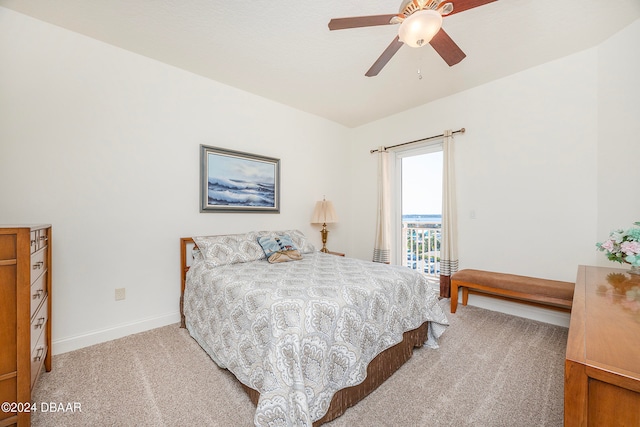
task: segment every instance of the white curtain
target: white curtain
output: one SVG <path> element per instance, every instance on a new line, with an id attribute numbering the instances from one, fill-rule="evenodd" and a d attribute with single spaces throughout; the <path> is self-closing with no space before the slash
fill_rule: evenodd
<path id="1" fill-rule="evenodd" d="M 378 200 L 377 215 L 376 234 L 374 247 L 373 262 L 390 263 L 391 244 L 390 239 L 390 187 L 389 174 L 388 153 L 383 147 L 379 147 L 378 152 Z"/>
<path id="2" fill-rule="evenodd" d="M 440 279 L 440 297 L 450 298 L 450 289 L 451 275 L 458 270 L 457 237 L 457 217 L 453 149 L 453 138 L 451 129 L 444 132 L 443 151 L 443 166 L 442 221 Z"/>

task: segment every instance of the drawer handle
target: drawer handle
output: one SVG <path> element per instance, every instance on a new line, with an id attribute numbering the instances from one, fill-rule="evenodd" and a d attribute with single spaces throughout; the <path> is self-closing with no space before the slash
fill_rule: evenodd
<path id="1" fill-rule="evenodd" d="M 35 239 L 31 239 L 33 240 L 30 240 L 30 245 L 33 246 L 36 244 L 36 240 Z"/>
<path id="2" fill-rule="evenodd" d="M 35 361 L 39 361 L 41 360 L 44 353 L 44 349 L 43 347 L 39 347 L 37 350 L 37 352 L 33 360 Z"/>
<path id="3" fill-rule="evenodd" d="M 41 298 L 44 293 L 44 290 L 42 289 L 38 289 L 36 293 L 32 295 L 33 299 L 37 299 Z"/>
<path id="4" fill-rule="evenodd" d="M 39 240 L 40 239 L 42 241 L 44 240 L 45 242 L 48 238 L 45 236 L 40 236 Z"/>
<path id="5" fill-rule="evenodd" d="M 45 323 L 46 322 L 46 318 L 44 317 L 40 317 L 42 318 L 38 318 L 38 320 L 36 324 L 34 325 L 34 329 L 37 329 L 42 327 Z"/>

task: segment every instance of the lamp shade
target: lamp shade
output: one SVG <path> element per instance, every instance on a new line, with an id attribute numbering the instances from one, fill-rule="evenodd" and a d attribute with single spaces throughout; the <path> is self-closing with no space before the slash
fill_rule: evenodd
<path id="1" fill-rule="evenodd" d="M 428 9 L 415 12 L 405 19 L 401 24 L 398 33 L 399 39 L 404 43 L 412 47 L 420 47 L 427 43 L 429 43 L 442 26 L 442 17 L 440 13 L 434 10 Z"/>
<path id="2" fill-rule="evenodd" d="M 311 221 L 311 223 L 316 224 L 334 223 L 338 221 L 338 219 L 331 201 L 324 200 L 316 202 Z"/>

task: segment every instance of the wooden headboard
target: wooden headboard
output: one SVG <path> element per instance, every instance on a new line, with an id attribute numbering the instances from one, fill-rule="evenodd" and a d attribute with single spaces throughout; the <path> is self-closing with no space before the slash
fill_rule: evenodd
<path id="1" fill-rule="evenodd" d="M 186 326 L 184 313 L 183 308 L 183 304 L 184 294 L 186 282 L 186 276 L 191 264 L 190 263 L 190 257 L 188 257 L 193 249 L 197 247 L 192 237 L 184 237 L 180 239 L 181 273 L 181 283 L 180 304 L 181 328 L 185 328 Z"/>

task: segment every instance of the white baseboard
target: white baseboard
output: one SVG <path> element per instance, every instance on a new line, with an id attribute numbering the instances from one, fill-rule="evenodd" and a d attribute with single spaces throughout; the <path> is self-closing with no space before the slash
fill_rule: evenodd
<path id="1" fill-rule="evenodd" d="M 173 312 L 163 315 L 144 319 L 130 323 L 118 325 L 110 328 L 89 332 L 85 334 L 59 339 L 52 342 L 52 355 L 60 354 L 123 337 L 133 334 L 180 322 L 180 316 L 179 312 Z"/>
<path id="2" fill-rule="evenodd" d="M 468 304 L 478 307 L 490 310 L 539 321 L 569 328 L 570 318 L 570 313 L 567 313 L 555 310 L 536 307 L 520 303 L 507 301 L 474 294 L 470 294 Z M 461 294 L 458 306 L 458 310 L 465 309 L 461 304 Z"/>

